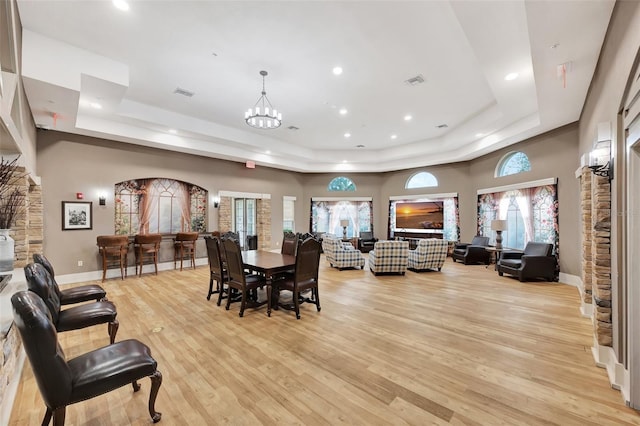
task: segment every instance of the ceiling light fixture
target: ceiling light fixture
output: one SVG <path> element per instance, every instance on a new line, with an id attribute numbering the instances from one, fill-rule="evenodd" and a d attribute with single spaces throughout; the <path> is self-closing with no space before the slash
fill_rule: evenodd
<path id="1" fill-rule="evenodd" d="M 341 108 L 339 111 L 340 114 L 342 115 L 346 115 L 348 112 L 349 111 L 345 108 Z"/>
<path id="2" fill-rule="evenodd" d="M 120 10 L 124 11 L 128 11 L 130 7 L 126 0 L 113 0 L 112 2 L 115 7 Z"/>
<path id="3" fill-rule="evenodd" d="M 282 120 L 282 114 L 277 112 L 272 106 L 266 95 L 265 86 L 265 78 L 268 74 L 267 71 L 260 71 L 263 81 L 263 88 L 260 97 L 254 106 L 254 108 L 249 108 L 245 114 L 245 121 L 249 126 L 260 129 L 274 129 L 280 127 Z"/>
<path id="4" fill-rule="evenodd" d="M 518 73 L 513 72 L 508 74 L 504 77 L 505 80 L 509 81 L 516 80 L 514 79 L 518 78 Z"/>
<path id="5" fill-rule="evenodd" d="M 99 103 L 95 102 L 91 102 L 90 105 L 92 108 L 97 109 L 102 109 L 102 105 Z"/>
<path id="6" fill-rule="evenodd" d="M 337 66 L 332 69 L 334 75 L 341 75 L 343 71 L 343 69 L 341 67 Z"/>
<path id="7" fill-rule="evenodd" d="M 344 134 L 344 137 L 347 138 L 351 137 L 351 134 L 347 132 L 347 133 Z"/>
<path id="8" fill-rule="evenodd" d="M 393 134 L 389 137 L 392 139 L 397 139 L 397 135 L 395 134 Z"/>
<path id="9" fill-rule="evenodd" d="M 409 121 L 412 120 L 412 116 L 410 115 L 405 115 L 404 118 L 405 121 Z"/>

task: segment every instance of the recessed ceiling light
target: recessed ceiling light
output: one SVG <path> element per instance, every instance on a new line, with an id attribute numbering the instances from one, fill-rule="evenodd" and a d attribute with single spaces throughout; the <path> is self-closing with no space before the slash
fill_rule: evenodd
<path id="1" fill-rule="evenodd" d="M 479 138 L 482 137 L 484 137 L 484 134 L 482 133 L 476 133 L 475 136 Z"/>
<path id="2" fill-rule="evenodd" d="M 271 154 L 271 152 L 272 151 L 268 150 L 264 152 L 267 154 Z"/>
<path id="3" fill-rule="evenodd" d="M 332 69 L 334 75 L 340 75 L 344 72 L 343 71 L 342 67 L 338 66 L 337 66 Z"/>
<path id="4" fill-rule="evenodd" d="M 389 137 L 392 139 L 397 139 L 397 135 L 395 134 L 393 134 Z"/>
<path id="5" fill-rule="evenodd" d="M 342 115 L 346 115 L 348 112 L 349 111 L 345 108 L 341 108 L 339 111 L 340 114 Z"/>
<path id="6" fill-rule="evenodd" d="M 95 102 L 91 102 L 90 105 L 92 108 L 97 109 L 102 109 L 102 105 L 99 103 Z"/>
<path id="7" fill-rule="evenodd" d="M 505 80 L 510 81 L 514 80 L 519 77 L 517 76 L 520 74 L 514 72 L 507 74 L 504 78 Z"/>
<path id="8" fill-rule="evenodd" d="M 124 11 L 128 11 L 130 7 L 127 1 L 123 0 L 113 0 L 112 2 L 115 7 L 120 10 Z"/>
<path id="9" fill-rule="evenodd" d="M 412 116 L 410 115 L 405 115 L 404 118 L 405 121 L 409 121 L 412 120 Z"/>
<path id="10" fill-rule="evenodd" d="M 344 160 L 341 162 L 346 163 L 347 163 L 347 160 Z"/>
<path id="11" fill-rule="evenodd" d="M 346 138 L 350 138 L 351 136 L 351 134 L 347 132 L 347 133 L 344 134 L 345 139 Z"/>
<path id="12" fill-rule="evenodd" d="M 177 134 L 177 130 L 175 129 L 169 129 L 169 131 L 168 129 L 169 133 L 173 134 Z"/>

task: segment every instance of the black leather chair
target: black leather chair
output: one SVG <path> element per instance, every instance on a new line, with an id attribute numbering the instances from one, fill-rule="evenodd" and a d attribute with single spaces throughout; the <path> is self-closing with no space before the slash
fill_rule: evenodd
<path id="1" fill-rule="evenodd" d="M 359 232 L 361 233 L 358 239 L 358 245 L 357 249 L 364 253 L 369 252 L 374 249 L 375 243 L 379 240 L 373 236 L 373 232 L 368 231 Z"/>
<path id="2" fill-rule="evenodd" d="M 55 279 L 55 274 L 53 266 L 45 256 L 41 254 L 34 254 L 33 257 L 34 262 L 42 265 L 47 271 L 50 274 L 54 290 L 58 296 L 61 305 L 65 305 L 78 303 L 95 300 L 96 301 L 107 300 L 106 296 L 106 292 L 100 285 L 83 285 L 60 290 Z"/>
<path id="3" fill-rule="evenodd" d="M 453 261 L 462 261 L 465 265 L 472 264 L 483 263 L 489 265 L 492 254 L 485 249 L 489 244 L 489 237 L 479 236 L 475 236 L 471 243 L 456 243 L 453 250 L 452 255 Z"/>
<path id="4" fill-rule="evenodd" d="M 67 361 L 64 353 L 58 342 L 56 329 L 53 323 L 48 309 L 41 298 L 32 291 L 20 291 L 11 296 L 15 322 L 41 394 L 46 406 L 46 412 L 41 425 L 48 425 L 53 417 L 54 426 L 64 425 L 65 420 L 66 406 L 98 396 L 131 383 L 135 392 L 141 388 L 137 380 L 146 377 L 151 377 L 151 387 L 148 407 L 153 423 L 159 422 L 162 413 L 155 411 L 155 402 L 162 380 L 162 375 L 157 369 L 157 362 L 153 359 L 149 347 L 136 340 L 126 340 L 94 350 Z"/>
<path id="5" fill-rule="evenodd" d="M 110 343 L 114 343 L 119 325 L 117 318 L 116 320 L 117 313 L 115 305 L 109 301 L 102 301 L 82 304 L 61 310 L 61 304 L 56 292 L 50 275 L 42 264 L 30 263 L 24 269 L 28 289 L 37 295 L 42 299 L 49 310 L 53 323 L 57 331 L 61 332 L 79 329 L 95 325 L 107 323 L 108 327 L 108 333 L 110 337 Z"/>
<path id="6" fill-rule="evenodd" d="M 532 242 L 528 242 L 523 252 L 509 251 L 503 251 L 497 266 L 498 273 L 501 277 L 505 273 L 516 276 L 521 282 L 528 279 L 543 278 L 549 281 L 558 281 L 557 259 L 553 254 L 553 245 L 549 243 Z"/>
<path id="7" fill-rule="evenodd" d="M 294 272 L 283 279 L 274 282 L 275 290 L 278 295 L 281 290 L 289 290 L 292 294 L 292 300 L 290 304 L 277 303 L 276 308 L 281 307 L 285 309 L 295 311 L 297 320 L 301 318 L 299 309 L 300 303 L 312 303 L 316 305 L 317 311 L 321 310 L 318 291 L 318 275 L 321 244 L 312 238 L 307 238 L 300 246 L 297 252 Z M 302 293 L 309 291 L 311 289 L 311 298 L 303 297 Z"/>
<path id="8" fill-rule="evenodd" d="M 209 292 L 208 290 L 207 300 L 209 300 L 213 294 L 218 294 L 217 306 L 220 306 L 222 299 L 226 297 L 224 293 L 229 291 L 225 289 L 224 284 L 229 280 L 229 276 L 221 254 L 222 250 L 220 239 L 217 237 L 210 237 L 206 236 L 204 237 L 207 250 L 210 275 Z M 216 288 L 214 291 L 214 280 L 216 284 Z"/>

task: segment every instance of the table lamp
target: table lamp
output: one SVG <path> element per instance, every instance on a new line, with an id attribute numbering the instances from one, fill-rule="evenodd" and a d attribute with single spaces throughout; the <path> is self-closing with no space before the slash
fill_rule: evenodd
<path id="1" fill-rule="evenodd" d="M 491 229 L 495 231 L 496 231 L 496 244 L 495 248 L 499 250 L 502 250 L 502 231 L 506 230 L 507 228 L 507 220 L 492 220 L 491 225 Z"/>
<path id="2" fill-rule="evenodd" d="M 349 220 L 342 220 L 341 219 L 340 224 L 343 228 L 343 239 L 346 239 L 347 237 L 347 228 L 349 224 Z"/>

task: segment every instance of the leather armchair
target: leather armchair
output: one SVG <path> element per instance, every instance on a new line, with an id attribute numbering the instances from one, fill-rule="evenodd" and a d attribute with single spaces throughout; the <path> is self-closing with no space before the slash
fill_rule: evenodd
<path id="1" fill-rule="evenodd" d="M 544 278 L 548 281 L 558 281 L 557 262 L 556 257 L 552 254 L 553 250 L 553 245 L 548 243 L 532 242 L 528 242 L 523 252 L 507 251 L 503 251 L 497 266 L 498 273 L 501 277 L 505 273 L 516 276 L 521 282 L 533 278 Z"/>
<path id="2" fill-rule="evenodd" d="M 40 297 L 44 302 L 49 311 L 52 321 L 57 331 L 61 332 L 79 329 L 95 325 L 107 323 L 111 343 L 114 343 L 119 324 L 118 320 L 116 319 L 117 313 L 115 305 L 109 301 L 102 301 L 82 304 L 62 310 L 59 298 L 54 290 L 54 286 L 50 275 L 41 264 L 31 263 L 24 267 L 24 271 L 28 289 Z"/>
<path id="3" fill-rule="evenodd" d="M 492 254 L 485 249 L 489 244 L 489 237 L 479 236 L 475 236 L 471 243 L 456 243 L 453 250 L 452 257 L 454 262 L 457 260 L 461 261 L 466 265 L 471 264 L 483 263 L 489 265 Z"/>
<path id="4" fill-rule="evenodd" d="M 131 383 L 135 392 L 141 388 L 136 380 L 146 377 L 151 377 L 151 387 L 148 407 L 153 423 L 158 422 L 161 418 L 161 413 L 155 411 L 155 402 L 162 380 L 162 375 L 157 369 L 157 362 L 151 357 L 150 348 L 136 340 L 126 340 L 94 350 L 67 361 L 64 353 L 58 342 L 56 330 L 47 307 L 42 299 L 31 291 L 20 291 L 11 296 L 15 322 L 39 389 L 46 406 L 46 411 L 42 424 L 47 426 L 53 417 L 53 425 L 64 425 L 66 406 L 92 398 Z"/>
<path id="5" fill-rule="evenodd" d="M 59 298 L 61 306 L 62 305 L 74 304 L 93 300 L 98 301 L 107 300 L 106 296 L 106 292 L 100 285 L 82 285 L 62 290 L 59 288 L 55 279 L 55 275 L 53 266 L 45 256 L 41 254 L 34 254 L 33 257 L 34 262 L 42 265 L 47 271 L 50 274 L 54 290 Z"/>
<path id="6" fill-rule="evenodd" d="M 379 240 L 373 236 L 373 232 L 365 231 L 367 232 L 360 232 L 360 235 L 358 239 L 358 248 L 361 252 L 365 253 L 369 252 L 374 249 L 374 245 Z"/>

